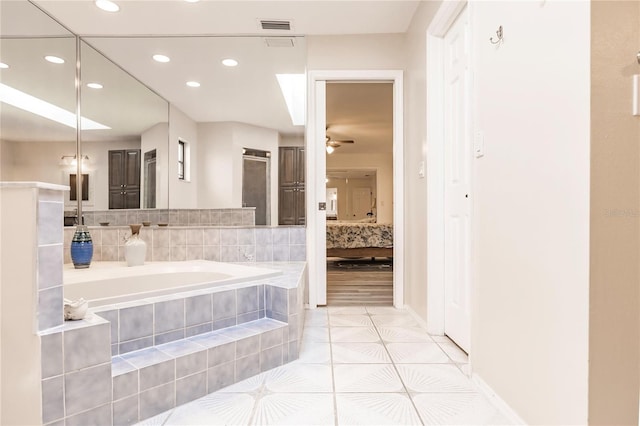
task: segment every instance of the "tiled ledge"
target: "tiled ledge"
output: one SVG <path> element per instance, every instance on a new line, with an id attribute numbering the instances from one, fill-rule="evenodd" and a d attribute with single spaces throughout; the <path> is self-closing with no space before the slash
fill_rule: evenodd
<path id="1" fill-rule="evenodd" d="M 287 344 L 287 325 L 281 321 L 265 318 L 240 325 L 178 341 L 114 357 L 112 361 L 113 393 L 113 424 L 131 424 L 150 417 L 270 369 L 280 366 L 289 361 L 289 350 L 284 349 Z"/>
<path id="2" fill-rule="evenodd" d="M 173 226 L 255 226 L 255 207 L 248 208 L 206 209 L 128 209 L 83 211 L 84 224 L 90 226 L 96 226 L 103 222 L 108 222 L 112 226 L 121 226 L 149 221 L 151 224 L 166 223 Z M 72 216 L 74 212 L 66 212 L 66 216 Z"/>

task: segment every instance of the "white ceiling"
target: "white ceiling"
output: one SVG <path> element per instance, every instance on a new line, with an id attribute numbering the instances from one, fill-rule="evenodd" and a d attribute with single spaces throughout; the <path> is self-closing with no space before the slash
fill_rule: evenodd
<path id="1" fill-rule="evenodd" d="M 39 0 L 34 3 L 135 77 L 198 122 L 217 121 L 241 121 L 276 129 L 285 134 L 303 134 L 303 128 L 292 125 L 275 77 L 275 73 L 303 73 L 306 65 L 306 47 L 304 37 L 295 38 L 295 47 L 285 48 L 266 47 L 264 37 L 269 36 L 390 33 L 404 33 L 420 1 L 385 0 L 375 1 L 284 1 L 202 0 L 195 4 L 181 0 L 167 1 L 116 1 L 121 7 L 120 12 L 111 14 L 98 9 L 92 0 L 59 1 Z M 392 149 L 382 141 L 390 141 L 391 121 L 376 116 L 376 101 L 389 110 L 388 94 L 374 90 L 368 94 L 363 93 L 364 86 L 350 88 L 344 94 L 328 92 L 328 121 L 333 139 L 355 139 L 356 144 L 339 148 L 335 153 L 356 151 L 370 144 L 370 148 L 386 152 Z M 112 133 L 122 138 L 136 132 L 134 128 L 147 129 L 152 116 L 139 120 L 144 112 L 124 112 L 135 104 L 130 95 L 135 91 L 117 68 L 106 65 L 83 74 L 84 83 L 95 75 L 108 83 L 102 91 L 105 100 L 91 103 L 89 108 L 83 109 L 83 116 L 99 121 L 114 122 L 119 128 Z M 65 33 L 55 26 L 46 24 L 41 15 L 32 11 L 24 0 L 2 0 L 2 35 L 59 35 Z M 259 19 L 286 19 L 292 21 L 292 31 L 264 31 L 258 25 Z M 153 53 L 163 53 L 173 58 L 169 64 L 160 64 L 150 60 Z M 219 60 L 224 57 L 235 57 L 241 64 L 235 68 L 222 67 Z M 197 80 L 203 85 L 196 89 L 185 86 L 187 80 Z M 0 73 L 3 82 L 10 80 L 13 68 Z M 226 36 L 222 37 L 165 37 L 176 36 Z M 119 99 L 117 107 L 106 99 Z M 30 86 L 33 82 L 25 81 L 19 84 Z M 49 83 L 52 92 L 57 85 Z M 3 42 L 2 61 L 6 50 Z M 41 51 L 34 56 L 41 60 Z"/>

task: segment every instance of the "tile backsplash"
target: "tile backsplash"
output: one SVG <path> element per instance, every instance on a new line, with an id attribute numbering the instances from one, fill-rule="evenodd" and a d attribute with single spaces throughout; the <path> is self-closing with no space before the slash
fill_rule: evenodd
<path id="1" fill-rule="evenodd" d="M 147 244 L 146 261 L 167 261 L 208 260 L 226 262 L 260 262 L 283 261 L 306 261 L 306 228 L 297 226 L 262 227 L 246 226 L 231 227 L 211 226 L 174 226 L 164 227 L 150 226 L 141 228 L 140 236 Z M 131 233 L 128 226 L 90 226 L 89 230 L 94 244 L 94 252 L 93 261 L 124 261 L 124 252 L 125 244 Z M 70 246 L 75 227 L 64 227 L 64 263 L 71 263 L 70 254 Z"/>

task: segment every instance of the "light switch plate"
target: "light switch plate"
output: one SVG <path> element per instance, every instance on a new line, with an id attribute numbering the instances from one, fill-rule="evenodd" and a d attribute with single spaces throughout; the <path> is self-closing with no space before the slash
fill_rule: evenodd
<path id="1" fill-rule="evenodd" d="M 418 174 L 419 178 L 424 178 L 425 176 L 425 165 L 424 161 L 422 161 L 419 163 L 419 167 Z"/>
<path id="2" fill-rule="evenodd" d="M 477 158 L 484 156 L 484 135 L 482 131 L 477 131 L 474 135 L 474 156 Z"/>

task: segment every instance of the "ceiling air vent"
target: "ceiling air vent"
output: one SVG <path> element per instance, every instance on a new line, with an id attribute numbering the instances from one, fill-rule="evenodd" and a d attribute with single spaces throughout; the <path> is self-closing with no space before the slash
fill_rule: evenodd
<path id="1" fill-rule="evenodd" d="M 291 22 L 287 20 L 261 20 L 260 22 L 262 30 L 280 30 L 291 31 Z"/>
<path id="2" fill-rule="evenodd" d="M 294 41 L 294 39 L 289 37 L 269 37 L 264 39 L 267 47 L 283 47 L 290 48 L 295 46 Z"/>

